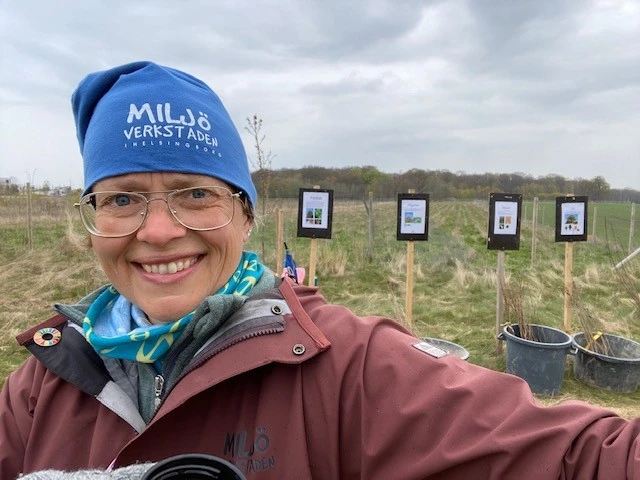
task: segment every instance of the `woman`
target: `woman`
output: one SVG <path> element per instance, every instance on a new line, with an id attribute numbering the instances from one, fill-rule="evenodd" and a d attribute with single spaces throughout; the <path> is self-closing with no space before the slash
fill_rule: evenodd
<path id="1" fill-rule="evenodd" d="M 0 478 L 42 470 L 116 469 L 147 465 L 177 454 L 204 453 L 233 462 L 249 479 L 329 479 L 520 478 L 640 478 L 639 421 L 626 421 L 607 411 L 575 402 L 551 408 L 539 407 L 522 379 L 471 365 L 421 342 L 391 320 L 376 317 L 360 318 L 343 307 L 328 304 L 316 289 L 277 278 L 242 246 L 250 235 L 256 198 L 240 137 L 219 99 L 205 84 L 184 72 L 141 61 L 87 76 L 73 95 L 73 107 L 85 170 L 85 191 L 78 207 L 96 255 L 111 283 L 72 306 L 56 305 L 57 315 L 18 337 L 34 355 L 7 380 L 0 398 Z"/>

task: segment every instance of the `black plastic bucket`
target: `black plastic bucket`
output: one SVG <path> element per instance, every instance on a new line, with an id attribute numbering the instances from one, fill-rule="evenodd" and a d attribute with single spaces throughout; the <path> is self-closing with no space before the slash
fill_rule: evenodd
<path id="1" fill-rule="evenodd" d="M 537 341 L 526 340 L 520 337 L 520 330 L 518 325 L 506 325 L 498 338 L 506 341 L 506 372 L 516 375 L 524 379 L 529 385 L 534 394 L 549 396 L 554 396 L 560 393 L 564 377 L 566 356 L 571 349 L 572 339 L 568 334 L 555 328 L 539 325 L 530 325 L 532 335 Z"/>
<path id="2" fill-rule="evenodd" d="M 435 338 L 423 338 L 421 339 L 437 347 L 466 361 L 469 358 L 470 354 L 468 350 L 460 345 L 446 340 Z"/>
<path id="3" fill-rule="evenodd" d="M 598 353 L 586 348 L 587 340 L 583 332 L 573 335 L 573 345 L 577 350 L 574 362 L 574 375 L 580 381 L 588 385 L 623 393 L 630 393 L 636 390 L 640 381 L 640 343 L 622 337 L 609 334 L 602 334 L 609 347 L 608 355 Z"/>

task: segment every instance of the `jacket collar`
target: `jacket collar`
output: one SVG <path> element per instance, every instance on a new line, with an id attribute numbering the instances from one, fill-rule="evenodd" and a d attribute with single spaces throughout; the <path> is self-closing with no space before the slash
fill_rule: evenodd
<path id="1" fill-rule="evenodd" d="M 290 279 L 285 278 L 278 287 L 252 296 L 237 313 L 245 319 L 232 319 L 218 338 L 212 340 L 197 353 L 182 379 L 191 388 L 180 388 L 176 393 L 181 392 L 188 397 L 194 394 L 194 390 L 200 391 L 231 377 L 271 363 L 299 364 L 312 358 L 330 347 L 330 342 L 306 312 L 327 303 L 314 287 L 307 287 L 294 284 Z M 26 347 L 48 368 L 65 380 L 71 381 L 85 391 L 95 394 L 107 381 L 104 368 L 100 368 L 100 381 L 91 388 L 81 387 L 82 380 L 65 374 L 64 365 L 69 365 L 67 361 L 59 362 L 56 358 L 70 359 L 74 351 L 91 357 L 90 365 L 100 365 L 98 357 L 76 328 L 69 328 L 67 321 L 80 322 L 85 310 L 95 296 L 99 295 L 103 287 L 72 306 L 57 305 L 56 309 L 65 315 L 57 314 L 40 324 L 19 334 L 16 338 L 20 344 Z M 58 328 L 64 338 L 72 335 L 73 341 L 62 342 L 52 347 L 34 345 L 34 335 L 43 328 Z M 177 400 L 182 395 L 178 394 L 168 398 L 166 409 L 184 399 Z M 213 359 L 216 359 L 216 369 L 199 369 Z M 65 345 L 63 356 L 57 354 Z"/>
<path id="2" fill-rule="evenodd" d="M 277 289 L 250 298 L 241 310 L 252 307 L 252 303 L 259 302 L 261 311 L 269 310 L 274 319 L 281 316 L 285 323 L 285 328 L 276 334 L 258 334 L 241 339 L 230 339 L 226 347 L 218 342 L 209 346 L 200 353 L 190 367 L 184 372 L 180 381 L 180 387 L 173 390 L 160 407 L 150 424 L 152 424 L 164 415 L 198 393 L 208 389 L 230 378 L 272 363 L 300 364 L 316 356 L 330 347 L 330 342 L 318 327 L 313 322 L 298 297 L 311 304 L 315 302 L 326 303 L 322 297 L 316 294 L 317 288 L 298 286 L 286 278 Z M 205 368 L 209 362 L 215 362 L 215 368 Z M 283 300 L 288 309 L 283 310 Z"/>

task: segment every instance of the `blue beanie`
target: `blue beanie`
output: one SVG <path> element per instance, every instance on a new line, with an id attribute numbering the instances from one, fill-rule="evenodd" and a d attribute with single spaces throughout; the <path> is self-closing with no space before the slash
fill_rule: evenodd
<path id="1" fill-rule="evenodd" d="M 256 208 L 256 190 L 251 178 L 246 154 L 238 132 L 220 99 L 204 82 L 184 72 L 146 61 L 132 63 L 90 74 L 79 84 L 72 96 L 72 105 L 80 148 L 84 163 L 85 194 L 90 192 L 95 183 L 108 177 L 141 172 L 173 172 L 208 175 L 220 179 L 244 192 Z"/>

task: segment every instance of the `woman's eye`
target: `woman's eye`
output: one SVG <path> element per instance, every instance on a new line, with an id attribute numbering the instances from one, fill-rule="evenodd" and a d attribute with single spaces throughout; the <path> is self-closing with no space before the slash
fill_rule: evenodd
<path id="1" fill-rule="evenodd" d="M 114 196 L 114 201 L 115 205 L 120 206 L 126 206 L 130 204 L 131 203 L 131 199 L 129 195 L 121 194 Z"/>
<path id="2" fill-rule="evenodd" d="M 207 190 L 203 189 L 195 189 L 193 190 L 192 191 L 192 197 L 198 199 L 206 198 L 206 197 L 212 195 Z"/>

